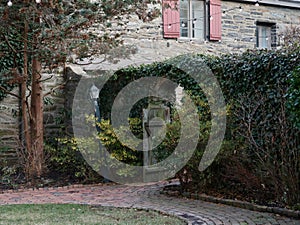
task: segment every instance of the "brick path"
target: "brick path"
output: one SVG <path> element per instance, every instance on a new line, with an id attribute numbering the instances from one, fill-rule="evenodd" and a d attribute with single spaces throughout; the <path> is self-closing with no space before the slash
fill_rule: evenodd
<path id="1" fill-rule="evenodd" d="M 14 192 L 12 191 L 0 194 L 0 205 L 10 204 L 33 203 L 65 203 L 84 204 L 121 207 L 130 207 L 156 210 L 181 217 L 186 220 L 189 224 L 214 225 L 281 225 L 300 225 L 300 220 L 293 219 L 267 213 L 256 212 L 225 205 L 206 202 L 199 200 L 195 200 L 171 197 L 161 195 L 159 190 L 165 183 L 158 183 L 145 186 L 135 186 L 115 185 L 71 186 L 67 187 L 32 190 L 26 190 Z"/>

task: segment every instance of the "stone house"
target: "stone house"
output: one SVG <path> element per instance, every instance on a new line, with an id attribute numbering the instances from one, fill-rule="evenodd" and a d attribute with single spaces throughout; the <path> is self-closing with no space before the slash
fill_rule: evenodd
<path id="1" fill-rule="evenodd" d="M 221 54 L 226 53 L 240 53 L 248 49 L 262 48 L 271 49 L 279 49 L 284 42 L 284 32 L 289 26 L 300 26 L 300 0 L 204 0 L 162 0 L 162 4 L 153 5 L 149 5 L 149 8 L 154 7 L 161 9 L 161 16 L 150 21 L 142 22 L 136 14 L 126 19 L 126 26 L 122 27 L 113 24 L 112 29 L 120 30 L 121 29 L 127 31 L 123 37 L 125 45 L 132 45 L 137 49 L 137 53 L 125 59 L 121 59 L 117 64 L 107 62 L 96 64 L 97 60 L 93 63 L 89 65 L 68 65 L 75 74 L 85 75 L 87 71 L 100 70 L 115 70 L 130 65 L 137 65 L 159 61 L 182 54 L 187 53 Z M 18 117 L 14 116 L 19 109 L 19 102 L 15 98 L 9 97 L 0 103 L 0 148 L 6 146 L 13 149 L 18 145 L 18 141 L 20 134 L 20 122 Z M 55 120 L 61 112 L 64 107 L 67 98 L 65 93 L 61 93 L 50 96 L 55 101 L 54 105 L 46 106 L 45 117 L 46 133 L 50 133 L 54 130 L 58 128 Z M 45 84 L 47 90 L 64 81 L 64 76 L 53 76 L 56 77 Z M 51 74 L 45 74 L 45 76 L 51 76 Z"/>
<path id="2" fill-rule="evenodd" d="M 85 70 L 90 70 L 101 69 L 101 70 L 121 68 L 128 65 L 137 65 L 145 63 L 150 63 L 154 61 L 159 61 L 182 54 L 187 53 L 221 54 L 226 53 L 240 53 L 248 49 L 262 48 L 271 49 L 279 49 L 284 42 L 284 34 L 286 29 L 292 26 L 300 25 L 300 0 L 191 0 L 162 0 L 160 4 L 154 5 L 149 5 L 149 8 L 158 8 L 161 12 L 161 16 L 153 20 L 146 22 L 142 22 L 137 15 L 133 15 L 129 18 L 124 18 L 126 25 L 121 27 L 113 24 L 111 29 L 127 31 L 123 38 L 125 44 L 135 46 L 137 53 L 126 59 L 121 60 L 118 64 L 103 63 L 89 66 L 81 66 Z"/>

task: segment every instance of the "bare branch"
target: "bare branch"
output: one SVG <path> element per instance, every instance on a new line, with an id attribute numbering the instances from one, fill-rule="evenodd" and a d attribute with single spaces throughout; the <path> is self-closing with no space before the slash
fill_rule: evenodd
<path id="1" fill-rule="evenodd" d="M 53 93 L 54 93 L 55 90 L 62 88 L 66 85 L 67 82 L 66 82 L 62 83 L 62 84 L 55 87 L 50 90 L 49 92 L 45 93 L 43 97 L 45 97 Z"/>
<path id="2" fill-rule="evenodd" d="M 8 39 L 6 35 L 3 35 L 3 36 L 5 40 L 5 41 L 9 47 L 9 49 L 10 47 L 12 51 L 16 54 L 18 53 L 15 49 L 11 44 Z"/>
<path id="3" fill-rule="evenodd" d="M 52 75 L 49 77 L 39 81 L 39 83 L 47 81 L 52 79 L 53 77 L 53 75 Z M 40 73 L 39 72 L 39 74 L 40 74 Z"/>
<path id="4" fill-rule="evenodd" d="M 0 85 L 0 89 L 4 91 L 6 93 L 13 96 L 19 98 L 17 99 L 21 99 L 21 96 L 18 95 L 9 91 L 5 88 L 1 86 Z"/>
<path id="5" fill-rule="evenodd" d="M 92 65 L 93 63 L 93 65 L 100 64 L 106 61 L 107 59 L 106 53 L 104 59 L 98 62 L 95 62 L 91 61 L 86 63 L 82 63 L 74 62 L 74 64 L 82 66 L 88 65 Z"/>

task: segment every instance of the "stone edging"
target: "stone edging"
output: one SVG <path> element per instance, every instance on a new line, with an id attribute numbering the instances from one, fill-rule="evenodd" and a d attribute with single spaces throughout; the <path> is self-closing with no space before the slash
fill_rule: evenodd
<path id="1" fill-rule="evenodd" d="M 181 194 L 182 197 L 190 198 L 209 202 L 220 204 L 230 205 L 231 206 L 245 209 L 254 211 L 272 213 L 284 216 L 291 217 L 298 219 L 300 218 L 300 211 L 296 211 L 283 208 L 276 207 L 272 207 L 259 205 L 244 201 L 228 199 L 224 199 L 206 195 L 204 194 L 196 195 L 198 194 L 193 194 L 185 192 L 185 193 Z M 161 190 L 160 193 L 163 194 L 170 196 L 175 196 L 174 191 L 171 191 Z"/>
<path id="2" fill-rule="evenodd" d="M 50 190 L 48 191 L 57 190 L 65 190 L 77 188 L 90 188 L 100 186 L 107 186 L 109 185 L 112 186 L 116 184 L 112 183 L 105 183 L 107 184 L 101 183 L 97 183 L 99 184 L 74 184 L 63 186 L 54 186 L 34 187 L 28 188 L 28 187 L 13 189 L 0 190 L 0 194 L 12 193 L 19 192 L 35 191 L 42 190 Z"/>

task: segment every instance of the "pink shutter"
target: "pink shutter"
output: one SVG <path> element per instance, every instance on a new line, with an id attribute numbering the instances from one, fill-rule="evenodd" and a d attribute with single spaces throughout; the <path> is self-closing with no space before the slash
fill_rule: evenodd
<path id="1" fill-rule="evenodd" d="M 178 38 L 180 35 L 180 21 L 179 4 L 179 0 L 163 0 L 163 4 L 162 8 L 163 12 L 163 27 L 164 37 L 167 38 Z"/>
<path id="2" fill-rule="evenodd" d="M 222 18 L 221 5 L 221 0 L 210 0 L 210 40 L 221 40 L 222 33 L 221 16 Z"/>

